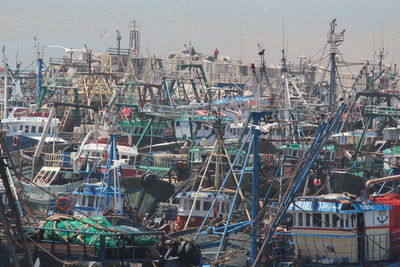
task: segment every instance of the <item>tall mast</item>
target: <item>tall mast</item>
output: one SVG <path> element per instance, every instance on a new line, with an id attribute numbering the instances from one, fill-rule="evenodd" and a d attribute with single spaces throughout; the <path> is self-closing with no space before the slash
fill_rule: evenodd
<path id="1" fill-rule="evenodd" d="M 330 47 L 330 81 L 329 92 L 327 101 L 326 101 L 329 107 L 329 110 L 333 109 L 336 103 L 336 89 L 337 85 L 336 81 L 337 69 L 336 61 L 337 47 L 343 42 L 344 38 L 344 34 L 345 30 L 344 30 L 340 33 L 336 33 L 335 31 L 337 26 L 336 19 L 334 19 L 330 24 L 330 31 L 328 34 L 328 41 L 327 41 Z"/>
<path id="2" fill-rule="evenodd" d="M 140 52 L 140 24 L 134 20 L 128 23 L 128 27 L 130 32 L 129 41 L 129 47 L 130 53 L 135 54 Z"/>
<path id="3" fill-rule="evenodd" d="M 4 75 L 4 83 L 3 94 L 4 100 L 3 98 L 4 103 L 3 110 L 3 118 L 6 119 L 8 114 L 8 92 L 8 72 L 9 70 L 7 60 L 5 53 L 5 46 L 3 46 L 2 51 L 2 59 L 4 67 L 4 71 L 3 69 Z"/>
<path id="4" fill-rule="evenodd" d="M 121 43 L 122 36 L 119 30 L 116 30 L 117 36 L 116 38 L 117 42 L 117 54 L 120 55 Z"/>
<path id="5" fill-rule="evenodd" d="M 44 97 L 43 86 L 43 69 L 44 63 L 42 58 L 42 54 L 40 52 L 40 46 L 39 42 L 36 37 L 34 37 L 35 45 L 33 46 L 37 48 L 37 67 L 36 86 L 36 92 L 38 99 L 38 103 L 36 106 L 35 112 L 39 111 L 41 107 L 43 98 Z"/>

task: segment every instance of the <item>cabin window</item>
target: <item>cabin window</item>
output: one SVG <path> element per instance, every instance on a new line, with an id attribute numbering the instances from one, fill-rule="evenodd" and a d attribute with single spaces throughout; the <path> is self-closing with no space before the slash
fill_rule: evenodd
<path id="1" fill-rule="evenodd" d="M 356 224 L 355 219 L 356 219 L 356 215 L 355 214 L 351 214 L 350 217 L 351 223 L 351 227 L 354 228 Z"/>
<path id="2" fill-rule="evenodd" d="M 306 226 L 311 226 L 311 217 L 309 213 L 306 213 Z"/>
<path id="3" fill-rule="evenodd" d="M 292 217 L 293 219 L 293 226 L 296 226 L 297 224 L 297 216 L 295 212 Z"/>
<path id="4" fill-rule="evenodd" d="M 209 209 L 211 206 L 211 202 L 209 201 L 204 201 L 203 205 L 203 209 L 204 211 L 209 210 Z"/>
<path id="5" fill-rule="evenodd" d="M 178 120 L 176 123 L 176 127 L 179 127 L 180 126 L 180 122 Z"/>
<path id="6" fill-rule="evenodd" d="M 39 129 L 39 133 L 43 133 L 43 127 L 41 126 L 40 125 L 38 131 Z M 21 127 L 22 127 L 22 126 L 21 125 Z"/>
<path id="7" fill-rule="evenodd" d="M 331 226 L 330 219 L 330 214 L 325 214 L 325 227 L 330 227 Z"/>
<path id="8" fill-rule="evenodd" d="M 216 202 L 214 206 L 214 208 L 216 211 L 220 211 L 220 203 L 218 202 Z M 220 212 L 225 213 L 223 211 Z"/>
<path id="9" fill-rule="evenodd" d="M 303 226 L 303 213 L 298 213 L 298 226 Z"/>
<path id="10" fill-rule="evenodd" d="M 34 133 L 36 133 L 36 126 L 32 126 L 31 128 L 31 132 Z"/>
<path id="11" fill-rule="evenodd" d="M 82 206 L 82 196 L 79 196 L 77 200 L 77 204 L 80 206 Z"/>
<path id="12" fill-rule="evenodd" d="M 196 210 L 200 210 L 200 204 L 201 204 L 199 200 L 196 200 Z"/>
<path id="13" fill-rule="evenodd" d="M 221 208 L 220 209 L 221 213 L 225 213 L 225 202 L 221 202 Z"/>
<path id="14" fill-rule="evenodd" d="M 340 228 L 344 228 L 344 215 L 342 214 L 340 214 Z"/>
<path id="15" fill-rule="evenodd" d="M 333 227 L 337 228 L 338 224 L 339 216 L 335 214 L 333 214 L 332 217 L 332 223 Z"/>
<path id="16" fill-rule="evenodd" d="M 93 207 L 94 207 L 94 201 L 95 203 L 94 199 L 95 200 L 93 196 L 88 196 L 88 205 L 86 206 Z"/>
<path id="17" fill-rule="evenodd" d="M 130 157 L 129 160 L 129 165 L 135 165 L 135 161 L 136 157 Z"/>
<path id="18" fill-rule="evenodd" d="M 114 200 L 116 199 L 112 198 L 109 198 L 109 205 L 107 206 L 112 207 L 114 207 Z"/>
<path id="19" fill-rule="evenodd" d="M 313 226 L 316 227 L 322 227 L 322 217 L 321 213 L 314 213 L 313 216 Z"/>
<path id="20" fill-rule="evenodd" d="M 349 216 L 347 213 L 345 216 L 345 227 L 348 228 L 349 228 Z"/>
<path id="21" fill-rule="evenodd" d="M 186 199 L 184 199 L 183 202 L 184 203 L 183 208 L 184 210 L 188 210 L 189 209 L 188 206 L 188 200 Z"/>
<path id="22" fill-rule="evenodd" d="M 23 129 L 23 126 L 21 124 L 20 126 L 20 131 L 24 130 Z"/>
<path id="23" fill-rule="evenodd" d="M 189 207 L 187 207 L 191 210 L 194 202 L 193 201 L 195 200 L 190 199 L 189 202 Z"/>
<path id="24" fill-rule="evenodd" d="M 126 155 L 121 155 L 121 159 L 127 159 L 129 157 Z"/>
<path id="25" fill-rule="evenodd" d="M 226 202 L 225 209 L 225 210 L 227 213 L 230 209 L 230 203 L 228 202 Z"/>
<path id="26" fill-rule="evenodd" d="M 29 126 L 27 124 L 25 127 L 25 133 L 29 133 Z"/>

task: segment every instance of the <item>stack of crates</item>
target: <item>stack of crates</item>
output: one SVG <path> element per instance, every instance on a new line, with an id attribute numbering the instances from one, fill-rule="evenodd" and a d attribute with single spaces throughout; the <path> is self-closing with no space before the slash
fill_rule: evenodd
<path id="1" fill-rule="evenodd" d="M 400 251 L 400 194 L 396 194 L 392 193 L 393 194 L 388 194 L 384 196 L 371 198 L 371 200 L 380 203 L 384 203 L 389 205 L 393 208 L 390 211 L 390 227 L 391 245 L 392 251 L 395 252 L 399 253 Z"/>

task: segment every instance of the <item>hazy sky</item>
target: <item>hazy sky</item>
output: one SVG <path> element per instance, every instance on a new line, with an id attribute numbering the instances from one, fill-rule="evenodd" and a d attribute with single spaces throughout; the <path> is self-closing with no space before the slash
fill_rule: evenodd
<path id="1" fill-rule="evenodd" d="M 141 23 L 143 51 L 148 47 L 151 52 L 164 54 L 182 49 L 184 43 L 192 42 L 198 52 L 210 53 L 218 46 L 221 55 L 228 55 L 234 58 L 242 57 L 245 62 L 251 62 L 257 58 L 257 43 L 261 42 L 267 50 L 267 59 L 269 63 L 278 63 L 282 46 L 282 22 L 284 17 L 285 25 L 285 38 L 288 45 L 289 60 L 295 61 L 297 55 L 310 56 L 317 52 L 324 44 L 331 19 L 338 18 L 338 31 L 346 28 L 345 41 L 340 48 L 347 60 L 354 61 L 373 57 L 374 43 L 376 51 L 383 43 L 388 53 L 386 59 L 387 64 L 400 62 L 400 33 L 399 0 L 195 0 L 70 0 L 66 1 L 54 0 L 0 0 L 0 43 L 5 44 L 10 64 L 14 67 L 17 44 L 19 48 L 19 56 L 25 66 L 32 61 L 34 52 L 33 45 L 33 37 L 37 36 L 43 45 L 62 45 L 68 47 L 81 48 L 86 44 L 96 52 L 104 52 L 110 45 L 115 46 L 115 30 L 119 29 L 123 34 L 122 44 L 126 47 L 128 38 L 128 21 L 135 19 Z M 45 56 L 54 55 L 63 56 L 62 49 L 45 49 Z M 105 30 L 105 35 L 100 37 Z"/>

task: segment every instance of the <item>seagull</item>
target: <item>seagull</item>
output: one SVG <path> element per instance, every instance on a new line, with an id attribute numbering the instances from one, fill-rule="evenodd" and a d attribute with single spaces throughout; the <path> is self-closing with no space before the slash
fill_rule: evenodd
<path id="1" fill-rule="evenodd" d="M 50 46 L 46 46 L 44 47 L 53 48 L 59 48 L 64 49 L 64 53 L 82 52 L 84 53 L 86 52 L 85 49 L 81 49 L 69 48 L 63 46 L 53 45 L 48 45 Z"/>
<path id="2" fill-rule="evenodd" d="M 111 170 L 116 169 L 122 166 L 129 165 L 129 159 L 120 159 L 118 160 L 113 160 L 113 165 L 108 169 Z"/>
<path id="3" fill-rule="evenodd" d="M 100 34 L 100 38 L 104 37 L 105 36 L 107 32 L 107 28 L 105 28 L 105 29 L 101 35 Z"/>

